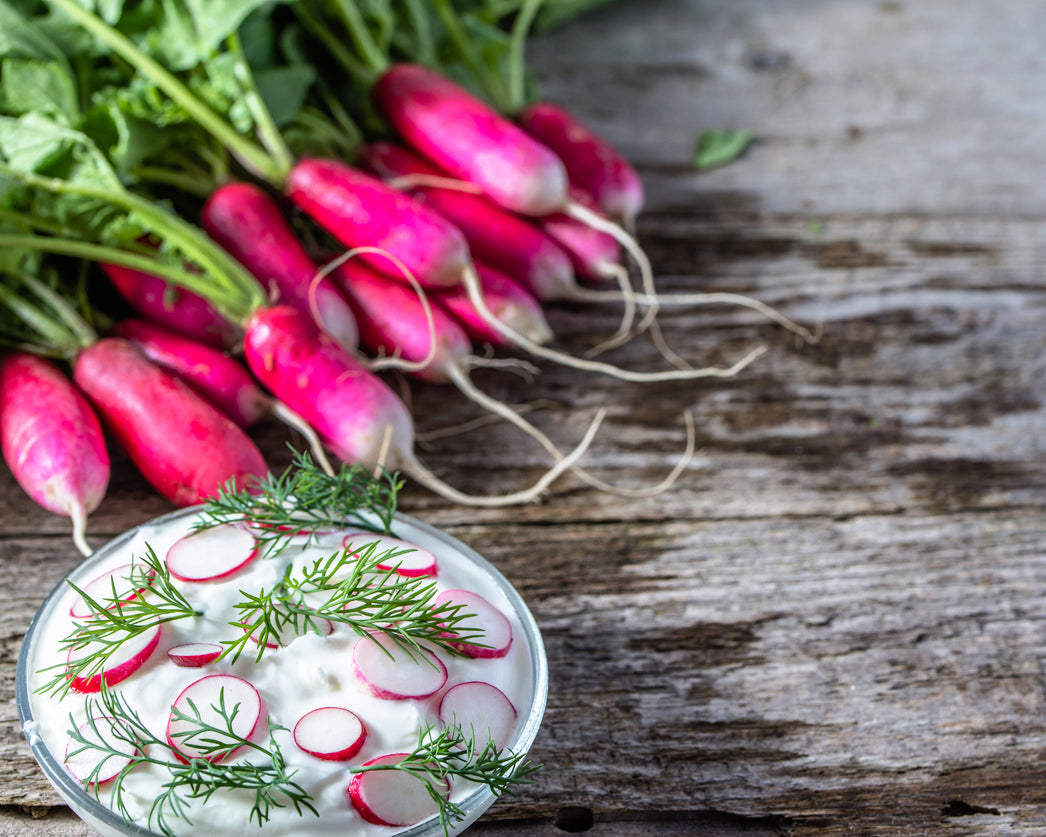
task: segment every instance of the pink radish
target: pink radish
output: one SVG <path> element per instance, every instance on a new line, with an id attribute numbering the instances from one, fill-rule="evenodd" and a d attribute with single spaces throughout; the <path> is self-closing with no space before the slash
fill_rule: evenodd
<path id="1" fill-rule="evenodd" d="M 173 703 L 166 729 L 167 741 L 183 759 L 204 758 L 209 761 L 218 761 L 233 755 L 241 746 L 237 739 L 249 740 L 254 733 L 262 716 L 262 700 L 256 688 L 246 680 L 232 675 L 214 674 L 196 680 L 183 690 Z M 223 730 L 231 729 L 232 737 L 211 731 L 200 732 L 200 721 Z M 178 717 L 175 713 L 181 713 L 185 718 Z"/>
<path id="2" fill-rule="evenodd" d="M 347 709 L 333 706 L 327 706 L 312 710 L 301 717 L 294 727 L 293 736 L 296 745 L 305 752 L 322 760 L 335 761 L 346 761 L 352 759 L 361 749 L 367 738 L 366 727 L 356 714 Z"/>
<path id="3" fill-rule="evenodd" d="M 518 122 L 525 131 L 551 149 L 563 162 L 570 181 L 592 196 L 599 208 L 608 215 L 621 219 L 630 228 L 644 204 L 644 188 L 641 180 L 633 167 L 615 148 L 584 125 L 568 110 L 548 102 L 537 102 L 524 109 L 518 116 Z"/>
<path id="4" fill-rule="evenodd" d="M 549 149 L 462 88 L 436 73 L 417 64 L 401 64 L 390 67 L 378 80 L 372 91 L 379 108 L 399 134 L 415 149 L 452 176 L 472 183 L 502 206 L 524 215 L 541 216 L 562 208 L 567 200 L 567 173 L 560 159 Z"/>
<path id="5" fill-rule="evenodd" d="M 623 270 L 621 245 L 617 238 L 604 231 L 593 227 L 564 212 L 556 212 L 535 221 L 540 228 L 561 247 L 568 256 L 577 275 L 590 280 L 621 279 Z M 599 211 L 587 202 L 591 199 L 571 189 L 570 193 L 574 202 L 589 207 L 595 212 Z"/>
<path id="6" fill-rule="evenodd" d="M 125 752 L 132 749 L 127 742 L 118 737 L 114 731 L 114 724 L 120 723 L 111 718 L 102 716 L 85 722 L 78 727 L 78 734 L 87 741 L 104 748 L 99 750 L 72 739 L 67 746 L 64 761 L 67 770 L 81 783 L 91 787 L 103 784 L 117 777 L 125 768 L 131 764 L 135 754 Z"/>
<path id="7" fill-rule="evenodd" d="M 499 751 L 509 745 L 517 720 L 517 710 L 505 693 L 491 684 L 483 681 L 469 681 L 455 685 L 446 691 L 440 703 L 439 716 L 442 723 L 449 727 L 458 726 L 466 738 L 471 737 L 479 749 L 491 741 Z"/>
<path id="8" fill-rule="evenodd" d="M 514 280 L 499 271 L 477 261 L 475 267 L 484 299 L 494 317 L 513 331 L 538 344 L 543 344 L 552 338 L 552 331 L 536 298 Z M 503 333 L 492 327 L 476 309 L 464 288 L 454 288 L 432 294 L 434 301 L 451 313 L 474 341 L 487 343 L 504 348 L 510 348 L 514 345 Z"/>
<path id="9" fill-rule="evenodd" d="M 379 180 L 338 161 L 308 158 L 298 161 L 290 173 L 286 191 L 295 204 L 347 247 L 372 247 L 394 254 L 401 264 L 426 287 L 444 287 L 458 284 L 469 265 L 469 249 L 460 231 L 436 213 L 422 206 L 412 198 L 386 185 Z M 367 254 L 365 258 L 379 270 L 400 278 L 401 267 L 384 257 Z"/>
<path id="10" fill-rule="evenodd" d="M 359 639 L 353 648 L 353 669 L 357 677 L 375 697 L 388 700 L 421 699 L 434 695 L 446 682 L 448 674 L 445 665 L 433 652 L 423 649 L 412 649 L 410 653 L 399 647 L 387 634 L 373 633 Z"/>
<path id="11" fill-rule="evenodd" d="M 165 326 L 193 339 L 221 348 L 237 344 L 240 332 L 235 326 L 219 314 L 207 300 L 187 290 L 173 286 L 162 279 L 133 269 L 111 264 L 101 264 L 103 269 L 120 294 L 142 317 Z"/>
<path id="12" fill-rule="evenodd" d="M 384 571 L 394 571 L 398 574 L 407 577 L 435 576 L 438 571 L 437 557 L 429 550 L 393 537 L 364 532 L 355 532 L 345 535 L 343 542 L 343 548 L 352 548 L 357 555 L 367 549 L 372 557 L 380 557 L 375 567 Z"/>
<path id="13" fill-rule="evenodd" d="M 599 415 L 578 447 L 541 478 L 532 488 L 511 494 L 483 497 L 466 495 L 440 481 L 419 462 L 414 453 L 414 428 L 405 406 L 390 388 L 321 332 L 308 319 L 292 308 L 279 305 L 255 312 L 247 328 L 244 353 L 249 366 L 266 387 L 310 423 L 339 458 L 373 470 L 379 467 L 404 471 L 435 492 L 462 504 L 501 506 L 532 499 L 580 457 L 598 427 Z"/>
<path id="14" fill-rule="evenodd" d="M 222 580 L 236 573 L 254 560 L 259 555 L 259 548 L 255 538 L 247 528 L 231 524 L 222 524 L 193 532 L 180 538 L 169 548 L 164 561 L 172 576 L 184 581 L 198 582 Z"/>
<path id="15" fill-rule="evenodd" d="M 535 226 L 503 209 L 488 198 L 469 189 L 469 184 L 454 181 L 449 175 L 402 146 L 387 142 L 375 142 L 359 150 L 361 164 L 391 185 L 406 187 L 423 202 L 447 218 L 460 229 L 467 241 L 474 261 L 488 264 L 520 282 L 538 298 L 546 301 L 569 298 L 575 294 L 577 287 L 569 255 L 549 236 Z"/>
<path id="16" fill-rule="evenodd" d="M 475 641 L 464 641 L 453 644 L 461 653 L 474 658 L 493 658 L 506 656 L 511 646 L 514 635 L 509 621 L 501 611 L 479 594 L 466 590 L 445 590 L 437 595 L 434 601 L 434 605 L 449 604 L 461 605 L 461 613 L 469 615 L 456 625 L 454 633 L 464 636 L 479 636 Z"/>
<path id="17" fill-rule="evenodd" d="M 100 692 L 103 676 L 107 686 L 113 686 L 135 673 L 150 657 L 157 647 L 161 636 L 161 629 L 158 623 L 126 639 L 106 661 L 102 671 L 94 674 L 74 675 L 70 681 L 70 686 L 73 691 L 84 693 Z M 89 643 L 85 648 L 70 648 L 69 661 L 74 662 L 91 654 L 97 649 L 95 643 Z"/>
<path id="18" fill-rule="evenodd" d="M 240 262 L 265 286 L 273 285 L 278 294 L 278 301 L 291 305 L 310 315 L 315 315 L 320 326 L 347 350 L 356 349 L 358 330 L 350 308 L 332 283 L 321 274 L 285 219 L 277 203 L 258 187 L 244 182 L 233 182 L 220 187 L 212 193 L 202 211 L 201 222 L 207 233 Z"/>
<path id="19" fill-rule="evenodd" d="M 174 665 L 184 668 L 199 668 L 217 660 L 221 655 L 223 650 L 221 646 L 214 643 L 197 642 L 195 643 L 187 643 L 171 647 L 167 652 L 168 657 Z"/>
<path id="20" fill-rule="evenodd" d="M 218 490 L 231 482 L 248 488 L 267 474 L 267 467 L 259 450 L 237 425 L 209 404 L 171 374 L 149 361 L 133 344 L 120 338 L 104 338 L 80 352 L 74 367 L 74 380 L 93 402 L 115 436 L 148 481 L 164 496 L 179 506 L 193 505 L 217 494 Z"/>
<path id="21" fill-rule="evenodd" d="M 74 542 L 85 556 L 92 551 L 85 538 L 87 516 L 98 507 L 106 492 L 110 474 L 110 461 L 100 423 L 87 400 L 62 371 L 46 360 L 20 351 L 0 354 L 0 449 L 16 480 L 34 501 L 50 512 L 71 517 Z"/>
<path id="22" fill-rule="evenodd" d="M 414 776 L 400 770 L 385 768 L 355 773 L 349 783 L 346 793 L 352 805 L 365 821 L 378 825 L 403 827 L 415 824 L 438 814 L 439 806 L 422 781 Z M 407 753 L 394 753 L 377 757 L 365 763 L 365 767 L 397 764 L 407 757 Z M 450 794 L 449 782 L 443 778 L 444 788 L 443 795 Z"/>
<path id="23" fill-rule="evenodd" d="M 284 405 L 264 392 L 242 364 L 222 351 L 142 319 L 125 319 L 114 325 L 113 334 L 131 341 L 152 361 L 174 373 L 205 399 L 226 414 L 242 428 L 247 429 L 270 414 L 303 435 L 308 442 L 315 459 L 329 473 L 333 473 L 321 444 L 312 428 Z"/>
<path id="24" fill-rule="evenodd" d="M 82 588 L 84 594 L 95 602 L 111 609 L 117 606 L 116 602 L 127 602 L 136 598 L 144 591 L 155 576 L 154 570 L 131 564 L 125 564 L 109 570 L 90 582 Z M 89 606 L 84 597 L 80 595 L 70 608 L 70 615 L 74 618 L 81 619 L 90 617 L 95 611 Z"/>

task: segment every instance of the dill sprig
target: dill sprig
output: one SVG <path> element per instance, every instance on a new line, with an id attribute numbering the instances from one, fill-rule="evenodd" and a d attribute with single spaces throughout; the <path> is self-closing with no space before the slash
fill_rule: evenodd
<path id="1" fill-rule="evenodd" d="M 457 643 L 483 646 L 483 632 L 463 628 L 462 623 L 471 616 L 460 603 L 435 602 L 438 586 L 422 577 L 406 577 L 395 572 L 395 558 L 406 551 L 395 547 L 380 551 L 376 540 L 358 549 L 351 543 L 340 551 L 298 567 L 290 563 L 281 581 L 271 589 L 252 594 L 242 591 L 243 599 L 234 606 L 240 618 L 230 623 L 241 631 L 235 639 L 222 641 L 226 648 L 221 657 L 236 660 L 251 643 L 257 644 L 256 659 L 260 659 L 270 645 L 281 646 L 286 637 L 312 632 L 320 633 L 324 620 L 347 625 L 362 636 L 380 631 L 413 658 L 423 641 L 452 654 L 460 654 Z"/>
<path id="2" fill-rule="evenodd" d="M 396 770 L 407 773 L 423 783 L 428 793 L 438 805 L 440 821 L 445 834 L 449 834 L 451 824 L 464 818 L 464 813 L 459 806 L 451 801 L 447 792 L 448 782 L 453 779 L 464 780 L 485 786 L 498 796 L 505 792 L 514 795 L 514 786 L 533 782 L 532 775 L 541 768 L 527 759 L 524 754 L 517 754 L 507 749 L 499 749 L 490 737 L 481 744 L 471 729 L 468 735 L 458 723 L 444 726 L 431 725 L 420 729 L 416 747 L 400 761 L 361 766 L 353 769 L 356 773 L 380 770 Z"/>
<path id="3" fill-rule="evenodd" d="M 287 541 L 302 534 L 311 535 L 316 531 L 344 527 L 348 521 L 372 531 L 389 532 L 396 512 L 398 493 L 403 484 L 398 475 L 383 471 L 377 477 L 361 466 L 342 464 L 338 472 L 331 476 L 318 466 L 308 452 L 295 451 L 291 466 L 280 475 L 269 474 L 262 483 L 247 490 L 227 487 L 220 490 L 217 497 L 208 500 L 195 526 L 197 530 L 232 522 L 249 522 L 257 531 L 257 541 L 264 546 L 263 554 L 269 556 L 278 551 Z"/>
<path id="4" fill-rule="evenodd" d="M 217 791 L 242 790 L 255 794 L 249 818 L 260 826 L 269 819 L 272 809 L 292 805 L 300 817 L 306 810 L 319 817 L 308 793 L 292 779 L 296 771 L 288 771 L 284 757 L 274 737 L 275 731 L 285 729 L 270 722 L 268 744 L 256 743 L 237 734 L 233 725 L 240 704 L 227 707 L 222 689 L 217 704 L 210 706 L 218 718 L 211 722 L 190 703 L 191 713 L 172 707 L 172 718 L 190 724 L 179 735 L 184 743 L 190 741 L 200 756 L 188 758 L 167 740 L 154 734 L 124 698 L 103 684 L 100 696 L 86 701 L 87 722 L 79 728 L 70 714 L 70 735 L 74 743 L 67 759 L 91 750 L 103 756 L 85 781 L 98 799 L 101 788 L 95 779 L 100 776 L 106 762 L 113 758 L 129 759 L 116 776 L 102 787 L 110 789 L 113 807 L 128 824 L 135 818 L 125 797 L 125 780 L 134 769 L 144 764 L 157 765 L 168 772 L 168 778 L 154 799 L 148 815 L 148 827 L 156 826 L 167 837 L 175 835 L 175 821 L 191 826 L 189 800 L 202 800 L 205 804 Z M 239 761 L 223 764 L 220 760 L 241 747 L 258 757 L 258 761 Z"/>
<path id="5" fill-rule="evenodd" d="M 129 574 L 119 579 L 111 577 L 109 592 L 98 600 L 70 581 L 66 583 L 80 595 L 90 613 L 85 618 L 78 620 L 68 635 L 61 640 L 60 647 L 67 655 L 67 661 L 40 669 L 40 673 L 55 670 L 56 675 L 36 692 L 51 695 L 64 695 L 76 678 L 89 679 L 103 672 L 108 661 L 129 641 L 161 624 L 202 615 L 200 611 L 195 610 L 173 583 L 166 565 L 147 543 L 144 556 L 134 556 Z M 139 591 L 129 598 L 131 591 Z"/>

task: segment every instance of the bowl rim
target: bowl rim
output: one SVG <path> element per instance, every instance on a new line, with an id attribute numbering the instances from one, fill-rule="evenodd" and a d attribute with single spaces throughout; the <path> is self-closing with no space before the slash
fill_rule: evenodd
<path id="1" fill-rule="evenodd" d="M 54 788 L 82 819 L 87 813 L 106 826 L 130 837 L 164 837 L 143 826 L 125 821 L 115 810 L 104 804 L 70 775 L 36 732 L 29 687 L 30 678 L 29 663 L 40 628 L 67 589 L 66 582 L 89 569 L 133 539 L 142 528 L 160 525 L 199 513 L 203 506 L 194 504 L 150 519 L 109 540 L 67 572 L 48 594 L 36 611 L 24 635 L 17 659 L 15 689 L 19 723 L 34 758 Z M 529 710 L 510 747 L 514 753 L 526 754 L 532 748 L 546 709 L 549 684 L 548 660 L 540 629 L 527 604 L 511 582 L 490 562 L 461 540 L 434 526 L 398 510 L 393 517 L 393 525 L 404 524 L 457 550 L 463 558 L 491 576 L 511 604 L 524 630 L 533 665 L 533 694 Z M 465 815 L 464 828 L 476 820 L 499 797 L 487 787 L 480 786 L 457 804 Z M 401 831 L 390 833 L 390 837 L 427 837 L 443 833 L 438 817 L 429 819 Z M 459 833 L 462 828 L 451 822 L 452 833 Z"/>

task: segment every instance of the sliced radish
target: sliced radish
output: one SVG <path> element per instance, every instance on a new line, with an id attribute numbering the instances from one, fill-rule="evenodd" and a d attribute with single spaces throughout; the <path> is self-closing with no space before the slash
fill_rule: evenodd
<path id="1" fill-rule="evenodd" d="M 146 662 L 157 647 L 161 634 L 160 625 L 157 623 L 123 642 L 106 662 L 101 672 L 90 675 L 71 677 L 70 688 L 81 693 L 100 692 L 103 675 L 107 685 L 112 686 L 128 677 L 136 671 Z M 70 649 L 68 659 L 70 663 L 88 656 L 101 648 L 101 644 L 89 643 L 86 647 Z"/>
<path id="2" fill-rule="evenodd" d="M 386 634 L 374 633 L 360 639 L 353 648 L 353 662 L 356 675 L 376 697 L 384 699 L 397 699 L 426 698 L 438 691 L 446 682 L 448 674 L 444 663 L 432 652 L 422 649 L 412 649 L 411 654 L 401 648 Z"/>
<path id="3" fill-rule="evenodd" d="M 447 635 L 451 637 L 457 634 L 461 636 L 480 635 L 472 642 L 463 641 L 451 644 L 466 656 L 477 658 L 494 658 L 506 656 L 512 643 L 513 635 L 510 623 L 502 612 L 482 596 L 467 590 L 446 590 L 437 595 L 434 601 L 436 605 L 444 604 L 461 605 L 460 613 L 467 616 Z"/>
<path id="4" fill-rule="evenodd" d="M 378 569 L 395 572 L 401 576 L 412 577 L 433 576 L 437 574 L 437 558 L 431 551 L 399 539 L 367 532 L 359 532 L 346 535 L 342 542 L 344 547 L 353 547 L 357 555 L 372 544 L 376 544 L 372 556 L 384 556 L 389 553 L 388 557 L 382 557 L 376 565 Z"/>
<path id="5" fill-rule="evenodd" d="M 439 813 L 439 806 L 421 780 L 403 771 L 392 769 L 383 769 L 354 774 L 347 789 L 347 797 L 363 819 L 372 824 L 404 827 L 412 825 Z M 403 753 L 392 753 L 367 761 L 364 766 L 399 763 L 409 754 Z M 449 794 L 449 784 L 444 779 L 445 789 L 442 794 Z"/>
<path id="6" fill-rule="evenodd" d="M 166 556 L 166 563 L 171 575 L 181 580 L 194 582 L 220 580 L 233 574 L 251 562 L 260 553 L 255 538 L 248 529 L 232 524 L 223 524 L 191 533 L 181 538 L 170 547 Z"/>
<path id="7" fill-rule="evenodd" d="M 497 749 L 503 749 L 508 743 L 516 724 L 517 710 L 508 697 L 501 690 L 489 683 L 480 681 L 470 681 L 456 684 L 445 693 L 440 703 L 439 718 L 445 726 L 459 726 L 466 737 L 472 737 L 480 749 L 489 741 L 493 741 Z"/>
<path id="8" fill-rule="evenodd" d="M 334 631 L 335 627 L 333 622 L 325 618 L 315 618 L 308 622 L 302 618 L 299 630 L 295 631 L 293 626 L 289 624 L 277 635 L 270 634 L 265 643 L 265 647 L 271 649 L 283 648 L 289 645 L 295 640 L 310 633 L 317 633 L 322 636 L 330 636 Z M 252 634 L 250 639 L 258 644 L 259 638 Z"/>
<path id="9" fill-rule="evenodd" d="M 222 646 L 212 643 L 186 643 L 168 649 L 167 654 L 170 660 L 177 666 L 187 668 L 194 668 L 201 667 L 217 659 L 222 654 Z"/>
<path id="10" fill-rule="evenodd" d="M 115 601 L 126 602 L 133 600 L 144 591 L 155 576 L 155 570 L 139 565 L 126 564 L 110 570 L 93 580 L 82 588 L 84 594 L 102 606 L 109 603 L 107 610 L 116 607 Z M 93 612 L 85 600 L 81 595 L 70 608 L 70 615 L 75 618 L 88 618 Z"/>
<path id="11" fill-rule="evenodd" d="M 81 743 L 71 739 L 66 747 L 65 764 L 69 771 L 78 781 L 89 786 L 99 785 L 112 780 L 127 766 L 132 762 L 135 751 L 127 742 L 116 737 L 113 731 L 112 719 L 108 717 L 95 718 L 93 729 L 90 722 L 85 722 L 78 727 L 79 734 L 88 741 L 103 745 L 107 752 L 87 747 Z"/>
<path id="12" fill-rule="evenodd" d="M 209 761 L 217 761 L 230 755 L 238 749 L 236 738 L 212 732 L 199 733 L 200 722 L 226 730 L 231 717 L 231 733 L 240 739 L 248 739 L 253 735 L 262 713 L 261 697 L 253 685 L 241 678 L 232 675 L 216 674 L 198 679 L 184 689 L 174 702 L 166 731 L 167 742 L 186 759 L 205 758 Z M 215 751 L 213 745 L 215 741 L 228 746 Z M 175 717 L 175 710 L 184 713 L 189 719 Z M 224 705 L 225 716 L 217 709 Z M 204 740 L 211 746 L 203 747 Z M 196 721 L 197 713 L 201 721 Z"/>
<path id="13" fill-rule="evenodd" d="M 356 755 L 365 743 L 367 735 L 366 729 L 359 717 L 349 710 L 340 707 L 326 706 L 311 711 L 302 716 L 296 724 L 293 731 L 294 741 L 301 750 L 320 759 L 332 761 L 346 761 Z"/>

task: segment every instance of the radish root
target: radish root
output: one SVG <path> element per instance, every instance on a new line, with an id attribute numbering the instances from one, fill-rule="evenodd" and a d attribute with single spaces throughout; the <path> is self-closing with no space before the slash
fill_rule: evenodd
<path id="1" fill-rule="evenodd" d="M 326 474 L 333 476 L 334 470 L 327 456 L 322 443 L 317 433 L 306 421 L 279 400 L 273 400 L 271 410 L 273 416 L 303 435 L 307 442 L 314 458 Z"/>

